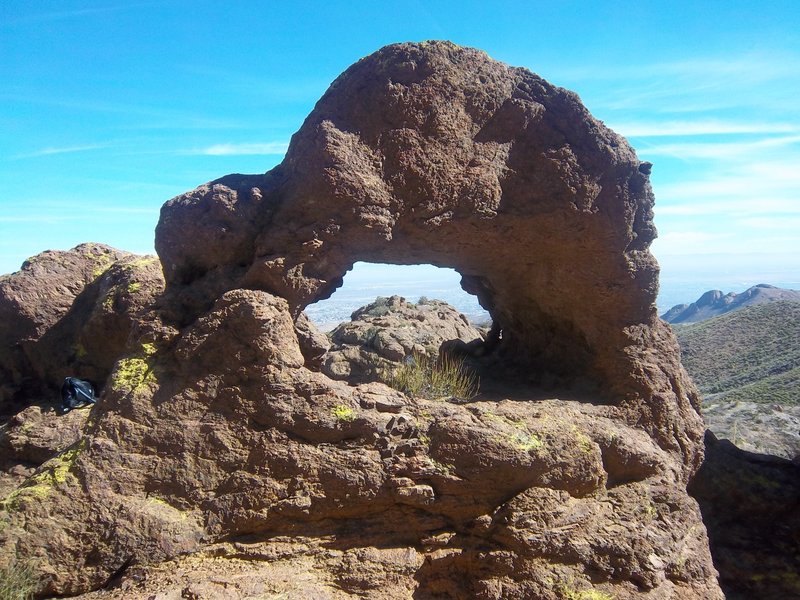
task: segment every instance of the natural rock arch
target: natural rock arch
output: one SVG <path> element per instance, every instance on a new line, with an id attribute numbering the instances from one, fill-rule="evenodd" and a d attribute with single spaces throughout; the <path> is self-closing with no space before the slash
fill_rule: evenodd
<path id="1" fill-rule="evenodd" d="M 80 441 L 45 462 L 1 502 L 0 566 L 21 558 L 41 565 L 44 595 L 80 594 L 120 578 L 137 587 L 154 569 L 179 579 L 145 583 L 149 590 L 179 595 L 212 595 L 193 565 L 194 558 L 226 556 L 258 562 L 253 578 L 264 590 L 277 576 L 265 565 L 280 556 L 301 570 L 312 569 L 324 579 L 309 583 L 309 597 L 332 588 L 354 597 L 554 598 L 577 594 L 677 598 L 721 598 L 697 504 L 685 492 L 704 452 L 694 389 L 680 365 L 675 338 L 655 315 L 656 265 L 647 249 L 653 234 L 647 170 L 624 141 L 589 116 L 576 97 L 527 72 L 494 62 L 476 51 L 437 43 L 391 46 L 359 62 L 335 82 L 293 140 L 285 162 L 265 175 L 224 177 L 165 204 L 156 238 L 168 288 L 147 268 L 135 281 L 122 258 L 96 279 L 127 318 L 125 349 L 87 348 L 92 353 L 122 352 Z M 411 398 L 382 384 L 335 381 L 312 364 L 323 346 L 301 311 L 310 301 L 331 294 L 355 260 L 453 265 L 505 329 L 504 350 L 525 365 L 593 378 L 610 403 L 602 405 L 524 393 L 520 399 L 477 399 L 467 404 Z M 182 556 L 188 570 L 176 573 L 164 561 Z M 77 260 L 70 279 L 89 268 Z"/>
<path id="2" fill-rule="evenodd" d="M 655 237 L 648 163 L 642 163 L 627 142 L 591 116 L 575 94 L 554 86 L 529 71 L 495 62 L 484 53 L 444 42 L 390 45 L 353 65 L 334 82 L 293 138 L 284 162 L 264 175 L 230 175 L 169 201 L 163 208 L 155 239 L 169 288 L 182 308 L 176 317 L 186 322 L 203 312 L 224 290 L 240 287 L 262 289 L 286 298 L 295 316 L 309 303 L 330 296 L 356 260 L 405 264 L 427 263 L 456 269 L 463 276 L 462 287 L 475 294 L 503 330 L 503 350 L 528 367 L 592 379 L 617 404 L 629 406 L 635 419 L 641 418 L 642 400 L 654 411 L 664 412 L 661 399 L 652 400 L 654 377 L 688 416 L 696 394 L 680 368 L 674 338 L 660 325 L 655 308 L 658 268 L 648 246 Z M 661 345 L 655 361 L 647 355 Z"/>

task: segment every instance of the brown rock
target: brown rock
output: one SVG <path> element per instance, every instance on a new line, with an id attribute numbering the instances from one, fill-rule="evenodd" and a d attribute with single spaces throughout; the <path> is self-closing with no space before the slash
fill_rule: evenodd
<path id="1" fill-rule="evenodd" d="M 60 402 L 58 391 L 65 376 L 74 376 L 89 380 L 100 391 L 117 358 L 122 354 L 132 330 L 140 326 L 165 286 L 157 257 L 138 256 L 96 244 L 84 244 L 66 252 L 47 251 L 29 260 L 20 272 L 0 278 L 0 366 L 5 384 L 0 402 L 0 412 L 13 412 L 14 408 L 38 400 Z"/>
<path id="2" fill-rule="evenodd" d="M 446 302 L 435 300 L 424 300 L 416 304 L 409 303 L 399 295 L 386 298 L 378 298 L 372 303 L 355 311 L 352 315 L 351 321 L 341 324 L 330 333 L 332 345 L 323 359 L 322 371 L 333 378 L 358 382 L 376 378 L 376 370 L 401 361 L 415 353 L 436 357 L 445 341 L 460 341 L 465 343 L 482 340 L 481 332 L 471 325 L 465 317 Z"/>
<path id="3" fill-rule="evenodd" d="M 98 279 L 113 263 L 130 254 L 99 244 L 82 244 L 68 251 L 46 251 L 26 261 L 18 272 L 0 277 L 0 377 L 2 384 L 0 391 L 0 414 L 8 414 L 41 394 L 40 386 L 41 372 L 30 358 L 31 349 L 49 331 L 67 315 L 78 297 L 88 285 Z"/>
<path id="4" fill-rule="evenodd" d="M 696 391 L 680 366 L 673 334 L 659 322 L 655 307 L 658 267 L 648 248 L 656 233 L 652 220 L 653 196 L 645 170 L 627 142 L 591 116 L 575 94 L 553 86 L 527 70 L 500 64 L 481 52 L 442 42 L 391 45 L 349 67 L 332 85 L 292 139 L 285 161 L 265 175 L 230 175 L 165 203 L 156 234 L 156 248 L 162 259 L 176 320 L 187 323 L 209 308 L 223 291 L 240 287 L 262 289 L 287 299 L 292 313 L 331 295 L 357 260 L 405 264 L 430 263 L 460 271 L 464 289 L 476 295 L 502 333 L 499 352 L 504 361 L 521 363 L 526 371 L 592 381 L 612 403 L 626 408 L 630 422 L 648 428 L 664 447 L 685 455 L 688 476 L 701 462 L 702 430 Z"/>
<path id="5" fill-rule="evenodd" d="M 296 595 L 303 598 L 465 598 L 491 599 L 587 597 L 721 599 L 700 514 L 684 487 L 703 457 L 695 391 L 679 364 L 677 344 L 655 315 L 656 265 L 647 249 L 652 237 L 652 196 L 644 170 L 626 142 L 591 117 L 575 96 L 525 71 L 498 64 L 479 52 L 442 43 L 392 45 L 359 62 L 336 80 L 294 138 L 284 163 L 264 176 L 230 176 L 166 203 L 156 237 L 169 288 L 159 304 L 133 310 L 129 336 L 80 440 L 45 463 L 0 502 L 0 564 L 13 556 L 36 564 L 43 577 L 40 594 L 72 595 L 114 585 L 92 597 Z M 524 387 L 466 404 L 407 398 L 379 383 L 349 385 L 313 369 L 317 342 L 308 343 L 298 321 L 302 307 L 333 292 L 355 260 L 452 265 L 499 325 L 496 361 L 595 384 L 599 394 L 542 399 L 542 390 Z M 178 569 L 197 569 L 193 579 Z"/>
<path id="6" fill-rule="evenodd" d="M 330 348 L 330 341 L 327 336 L 314 325 L 308 318 L 306 314 L 302 312 L 295 321 L 295 330 L 301 350 L 306 361 L 306 365 L 312 368 L 318 368 L 322 365 L 323 358 Z"/>

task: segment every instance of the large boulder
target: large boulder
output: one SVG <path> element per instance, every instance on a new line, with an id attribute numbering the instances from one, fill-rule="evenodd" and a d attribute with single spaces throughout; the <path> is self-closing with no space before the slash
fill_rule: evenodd
<path id="1" fill-rule="evenodd" d="M 9 414 L 41 393 L 41 369 L 31 362 L 31 348 L 69 313 L 78 297 L 88 285 L 95 281 L 117 260 L 130 254 L 103 245 L 86 243 L 67 251 L 46 251 L 25 261 L 20 271 L 9 275 L 0 276 L 0 381 L 0 415 Z"/>
<path id="2" fill-rule="evenodd" d="M 26 261 L 20 271 L 0 278 L 0 371 L 3 385 L 0 403 L 0 490 L 7 491 L 31 475 L 36 468 L 80 439 L 89 414 L 88 410 L 73 411 L 67 415 L 59 415 L 60 389 L 65 376 L 74 376 L 89 380 L 100 394 L 116 362 L 124 353 L 130 336 L 138 341 L 154 316 L 155 303 L 165 287 L 158 257 L 136 255 L 99 244 L 86 243 L 67 251 L 46 251 Z"/>
<path id="3" fill-rule="evenodd" d="M 17 409 L 31 403 L 58 400 L 57 392 L 64 377 L 70 375 L 90 380 L 99 390 L 110 373 L 116 359 L 122 354 L 131 332 L 145 316 L 163 291 L 164 282 L 159 261 L 156 256 L 139 256 L 98 244 L 86 243 L 67 251 L 46 251 L 26 261 L 20 271 L 0 278 L 0 372 L 3 382 L 0 398 L 0 415 L 13 413 Z"/>
<path id="4" fill-rule="evenodd" d="M 400 296 L 393 296 L 388 298 L 379 297 L 373 302 L 355 311 L 349 322 L 341 323 L 330 334 L 332 344 L 324 357 L 322 371 L 331 377 L 353 381 L 364 381 L 376 378 L 378 372 L 417 354 L 433 357 L 439 356 L 443 342 L 460 342 L 464 348 L 483 341 L 483 334 L 471 324 L 466 317 L 444 301 L 423 299 L 416 303 L 410 303 Z"/>
<path id="5" fill-rule="evenodd" d="M 389 46 L 355 64 L 336 80 L 297 133 L 282 164 L 265 175 L 225 177 L 172 200 L 163 207 L 156 240 L 168 287 L 158 304 L 140 312 L 80 440 L 45 463 L 1 501 L 0 562 L 27 561 L 42 573 L 41 594 L 71 595 L 117 584 L 131 597 L 240 597 L 272 593 L 324 598 L 583 598 L 721 599 L 700 512 L 685 488 L 703 458 L 702 427 L 695 390 L 680 365 L 677 344 L 654 310 L 658 268 L 648 249 L 654 234 L 649 169 L 623 140 L 589 115 L 576 96 L 526 71 L 497 63 L 480 52 L 439 42 Z M 463 288 L 476 294 L 495 322 L 493 364 L 507 363 L 523 373 L 592 384 L 550 397 L 527 385 L 462 404 L 411 398 L 374 381 L 357 385 L 327 377 L 318 367 L 326 343 L 301 318 L 303 307 L 332 293 L 356 260 L 445 265 L 461 271 Z M 244 562 L 239 588 L 232 570 L 209 582 L 188 580 L 170 564 L 220 576 L 202 557 Z"/>

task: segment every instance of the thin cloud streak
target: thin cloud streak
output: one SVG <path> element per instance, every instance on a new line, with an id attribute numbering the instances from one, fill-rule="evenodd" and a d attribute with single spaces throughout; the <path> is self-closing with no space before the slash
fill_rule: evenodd
<path id="1" fill-rule="evenodd" d="M 765 150 L 776 149 L 800 143 L 800 134 L 790 136 L 771 137 L 750 141 L 720 142 L 690 142 L 667 144 L 657 144 L 646 146 L 642 146 L 638 149 L 638 153 L 644 156 L 658 156 L 662 155 L 685 159 L 715 159 L 752 158 L 754 154 Z"/>
<path id="2" fill-rule="evenodd" d="M 13 158 L 34 158 L 62 154 L 90 151 L 107 148 L 111 145 L 108 143 L 101 143 L 97 144 L 92 144 L 58 147 L 47 147 L 33 152 L 20 154 L 15 155 Z"/>
<path id="3" fill-rule="evenodd" d="M 667 121 L 606 123 L 610 128 L 628 137 L 665 137 L 715 135 L 744 134 L 792 133 L 800 131 L 800 126 L 784 123 L 776 123 L 707 121 Z"/>
<path id="4" fill-rule="evenodd" d="M 154 2 L 141 2 L 143 3 L 127 4 L 123 5 L 80 9 L 60 11 L 27 15 L 23 17 L 6 21 L 3 25 L 10 26 L 22 24 L 47 22 L 67 19 L 84 17 L 122 11 L 155 6 Z"/>
<path id="5" fill-rule="evenodd" d="M 218 144 L 190 151 L 189 154 L 211 156 L 259 155 L 281 155 L 285 154 L 289 146 L 288 142 L 268 142 L 264 143 Z"/>

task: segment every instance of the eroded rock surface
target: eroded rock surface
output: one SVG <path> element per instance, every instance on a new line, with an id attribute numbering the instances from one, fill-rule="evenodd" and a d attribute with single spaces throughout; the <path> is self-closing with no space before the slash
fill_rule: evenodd
<path id="1" fill-rule="evenodd" d="M 17 273 L 0 277 L 0 374 L 2 381 L 0 400 L 0 415 L 10 414 L 32 402 L 58 401 L 57 393 L 65 376 L 69 375 L 90 380 L 96 387 L 102 385 L 125 346 L 143 311 L 150 308 L 163 290 L 164 282 L 159 261 L 155 256 L 139 256 L 98 244 L 83 244 L 68 251 L 46 251 L 28 260 Z"/>
<path id="2" fill-rule="evenodd" d="M 157 302 L 115 311 L 132 322 L 124 346 L 110 346 L 104 357 L 114 365 L 79 440 L 44 464 L 1 501 L 0 561 L 13 557 L 35 564 L 43 578 L 42 594 L 76 594 L 115 585 L 131 598 L 168 590 L 175 597 L 239 597 L 277 593 L 299 598 L 588 598 L 721 599 L 699 510 L 685 488 L 703 458 L 702 427 L 694 388 L 681 367 L 675 338 L 654 312 L 658 269 L 647 248 L 654 235 L 648 164 L 640 162 L 625 141 L 591 117 L 574 95 L 526 71 L 494 62 L 483 53 L 445 43 L 392 45 L 359 62 L 336 80 L 293 139 L 283 164 L 262 176 L 231 175 L 166 203 L 156 234 L 168 290 Z M 526 371 L 593 383 L 596 395 L 542 399 L 541 390 L 524 389 L 462 405 L 409 398 L 383 384 L 338 382 L 318 370 L 326 343 L 301 318 L 302 307 L 333 292 L 355 260 L 437 264 L 456 268 L 499 326 L 493 359 Z M 164 568 L 170 561 L 221 579 L 189 580 Z M 271 565 L 254 574 L 255 560 Z M 236 560 L 214 565 L 212 557 Z M 84 330 L 65 328 L 78 339 Z"/>
<path id="3" fill-rule="evenodd" d="M 485 335 L 469 323 L 465 316 L 444 301 L 426 299 L 414 304 L 397 295 L 387 298 L 379 298 L 374 302 L 355 311 L 351 317 L 351 321 L 340 324 L 330 334 L 332 345 L 325 356 L 322 367 L 323 372 L 333 378 L 354 381 L 374 379 L 377 371 L 402 361 L 415 353 L 436 358 L 444 342 L 462 342 L 461 347 L 467 350 L 471 343 L 477 351 Z"/>
<path id="4" fill-rule="evenodd" d="M 419 597 L 484 598 L 564 598 L 567 590 L 594 590 L 629 599 L 649 590 L 655 597 L 716 598 L 716 576 L 707 557 L 707 542 L 696 506 L 679 483 L 684 466 L 643 431 L 626 426 L 620 408 L 571 401 L 481 401 L 466 405 L 411 399 L 377 382 L 353 387 L 305 368 L 286 301 L 262 292 L 236 289 L 221 296 L 210 312 L 176 335 L 169 327 L 119 363 L 82 441 L 44 464 L 34 476 L 6 498 L 4 537 L 17 536 L 18 552 L 42 561 L 51 592 L 74 593 L 104 585 L 114 573 L 138 563 L 158 562 L 224 541 L 214 552 L 230 557 L 272 556 L 279 540 L 296 540 L 282 546 L 282 556 L 305 560 L 327 574 L 319 584 L 334 581 L 342 598 L 366 593 L 375 598 L 396 598 L 400 588 Z M 384 561 L 376 548 L 396 548 L 392 560 Z M 361 566 L 360 555 L 373 556 L 372 571 Z M 264 573 L 260 586 L 278 585 Z M 385 588 L 383 581 L 391 572 L 395 585 Z"/>

